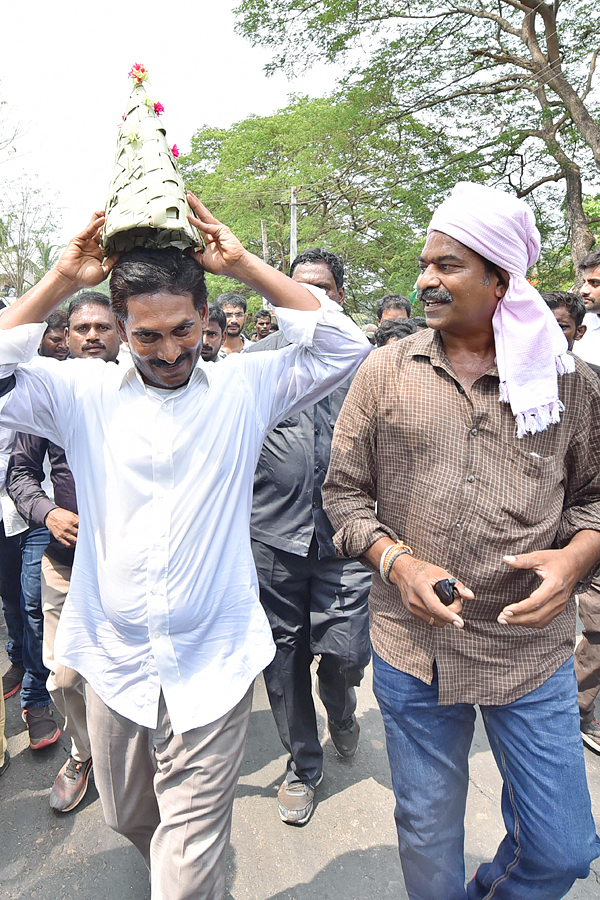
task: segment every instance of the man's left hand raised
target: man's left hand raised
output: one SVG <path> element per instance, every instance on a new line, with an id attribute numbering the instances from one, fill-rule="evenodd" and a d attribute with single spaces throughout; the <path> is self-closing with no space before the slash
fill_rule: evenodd
<path id="1" fill-rule="evenodd" d="M 196 251 L 195 257 L 205 270 L 214 275 L 234 276 L 236 266 L 246 254 L 244 247 L 227 226 L 218 221 L 198 199 L 189 191 L 186 198 L 195 215 L 188 216 L 189 220 L 201 233 L 205 243 L 205 249 Z"/>

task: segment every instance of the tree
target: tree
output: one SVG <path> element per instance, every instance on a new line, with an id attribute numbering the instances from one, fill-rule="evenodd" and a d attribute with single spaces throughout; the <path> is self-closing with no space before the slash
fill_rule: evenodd
<path id="1" fill-rule="evenodd" d="M 593 185 L 598 184 L 600 161 L 600 131 L 595 80 L 600 20 L 600 6 L 581 0 L 492 0 L 434 3 L 429 0 L 315 0 L 243 0 L 237 10 L 239 31 L 252 41 L 274 48 L 270 71 L 281 68 L 289 73 L 324 58 L 345 67 L 347 93 L 376 86 L 387 93 L 379 121 L 387 123 L 411 117 L 439 130 L 456 135 L 462 145 L 465 160 L 475 153 L 480 170 L 492 181 L 503 182 L 539 207 L 548 199 L 562 201 L 569 227 L 573 259 L 577 261 L 595 242 L 584 208 L 582 176 Z M 553 232 L 559 221 L 547 213 L 543 217 Z"/>
<path id="2" fill-rule="evenodd" d="M 5 294 L 18 297 L 41 277 L 40 269 L 49 262 L 56 245 L 48 244 L 56 231 L 57 224 L 55 208 L 43 198 L 42 191 L 24 178 L 3 187 L 0 198 L 0 278 Z M 45 254 L 46 259 L 41 258 L 41 253 Z"/>
<path id="3" fill-rule="evenodd" d="M 448 168 L 456 178 L 465 176 L 460 156 L 452 140 L 408 118 L 381 126 L 375 90 L 370 88 L 367 99 L 358 89 L 344 98 L 331 97 L 322 99 L 293 98 L 289 106 L 269 117 L 251 116 L 228 129 L 202 128 L 192 137 L 192 153 L 179 159 L 186 182 L 218 217 L 227 222 L 250 249 L 262 256 L 262 222 L 267 228 L 269 261 L 284 272 L 289 270 L 290 187 L 296 187 L 298 207 L 298 249 L 321 245 L 343 256 L 347 270 L 347 294 L 351 308 L 372 311 L 377 297 L 389 290 L 409 292 L 417 275 L 416 260 L 433 206 L 443 197 Z M 211 294 L 232 288 L 211 280 Z M 438 171 L 442 158 L 445 162 L 443 176 Z M 456 157 L 454 166 L 446 160 Z"/>

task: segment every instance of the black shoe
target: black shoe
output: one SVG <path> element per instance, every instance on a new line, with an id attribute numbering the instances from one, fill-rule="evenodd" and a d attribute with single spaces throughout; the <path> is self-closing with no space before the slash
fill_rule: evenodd
<path id="1" fill-rule="evenodd" d="M 330 737 L 336 752 L 342 758 L 349 759 L 353 757 L 357 750 L 360 732 L 360 728 L 355 716 L 353 715 L 338 726 L 328 717 L 328 728 Z"/>
<path id="2" fill-rule="evenodd" d="M 11 758 L 8 749 L 5 751 L 3 764 L 0 767 L 0 776 L 4 775 L 10 764 Z"/>
<path id="3" fill-rule="evenodd" d="M 33 750 L 41 749 L 52 744 L 57 740 L 61 733 L 59 728 L 54 720 L 53 713 L 49 706 L 31 708 L 22 711 L 22 717 L 29 731 L 30 748 Z"/>
<path id="4" fill-rule="evenodd" d="M 11 664 L 11 666 L 4 676 L 2 676 L 4 699 L 6 700 L 15 695 L 21 686 L 25 671 L 23 666 Z"/>

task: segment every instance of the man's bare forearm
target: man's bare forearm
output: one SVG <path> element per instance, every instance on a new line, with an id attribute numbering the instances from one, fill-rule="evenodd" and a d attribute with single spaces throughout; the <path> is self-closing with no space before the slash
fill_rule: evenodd
<path id="1" fill-rule="evenodd" d="M 309 290 L 299 283 L 294 281 L 250 252 L 246 252 L 236 265 L 232 273 L 233 277 L 242 282 L 275 306 L 292 309 L 305 310 L 316 310 L 320 308 L 319 302 Z"/>
<path id="2" fill-rule="evenodd" d="M 600 559 L 600 532 L 589 529 L 576 533 L 567 546 L 563 548 L 562 555 L 571 569 L 571 577 L 574 585 L 585 576 Z"/>

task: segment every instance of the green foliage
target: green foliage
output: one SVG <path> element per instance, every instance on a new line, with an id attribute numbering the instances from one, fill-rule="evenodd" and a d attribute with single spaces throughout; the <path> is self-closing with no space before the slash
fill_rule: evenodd
<path id="1" fill-rule="evenodd" d="M 439 134 L 452 135 L 479 177 L 493 184 L 503 183 L 539 207 L 549 196 L 558 203 L 554 223 L 561 235 L 551 234 L 551 252 L 572 240 L 575 255 L 594 241 L 581 208 L 581 177 L 594 187 L 599 184 L 600 150 L 600 106 L 594 80 L 600 18 L 600 6 L 587 0 L 565 0 L 561 4 L 531 0 L 482 0 L 461 4 L 448 0 L 440 4 L 427 0 L 317 0 L 242 0 L 237 9 L 238 31 L 253 42 L 271 48 L 273 55 L 268 70 L 282 69 L 290 74 L 324 59 L 337 64 L 345 77 L 340 90 L 349 98 L 357 92 L 379 90 L 381 122 L 417 122 Z M 455 178 L 450 166 L 447 170 L 448 186 Z M 548 194 L 545 185 L 559 186 Z"/>
<path id="2" fill-rule="evenodd" d="M 248 248 L 262 257 L 261 221 L 267 226 L 269 262 L 284 272 L 289 270 L 290 188 L 297 188 L 298 218 L 298 251 L 319 245 L 340 254 L 345 261 L 347 298 L 350 309 L 373 312 L 377 298 L 388 290 L 408 294 L 416 279 L 416 260 L 432 210 L 448 188 L 448 171 L 455 180 L 468 174 L 477 180 L 476 155 L 462 153 L 443 132 L 407 119 L 386 124 L 382 117 L 385 103 L 379 84 L 369 88 L 362 86 L 337 96 L 313 100 L 302 97 L 292 98 L 289 106 L 269 117 L 251 116 L 228 129 L 200 128 L 193 137 L 191 153 L 179 160 L 187 184 L 219 219 L 227 223 Z M 231 282 L 208 277 L 210 296 L 231 288 Z"/>

